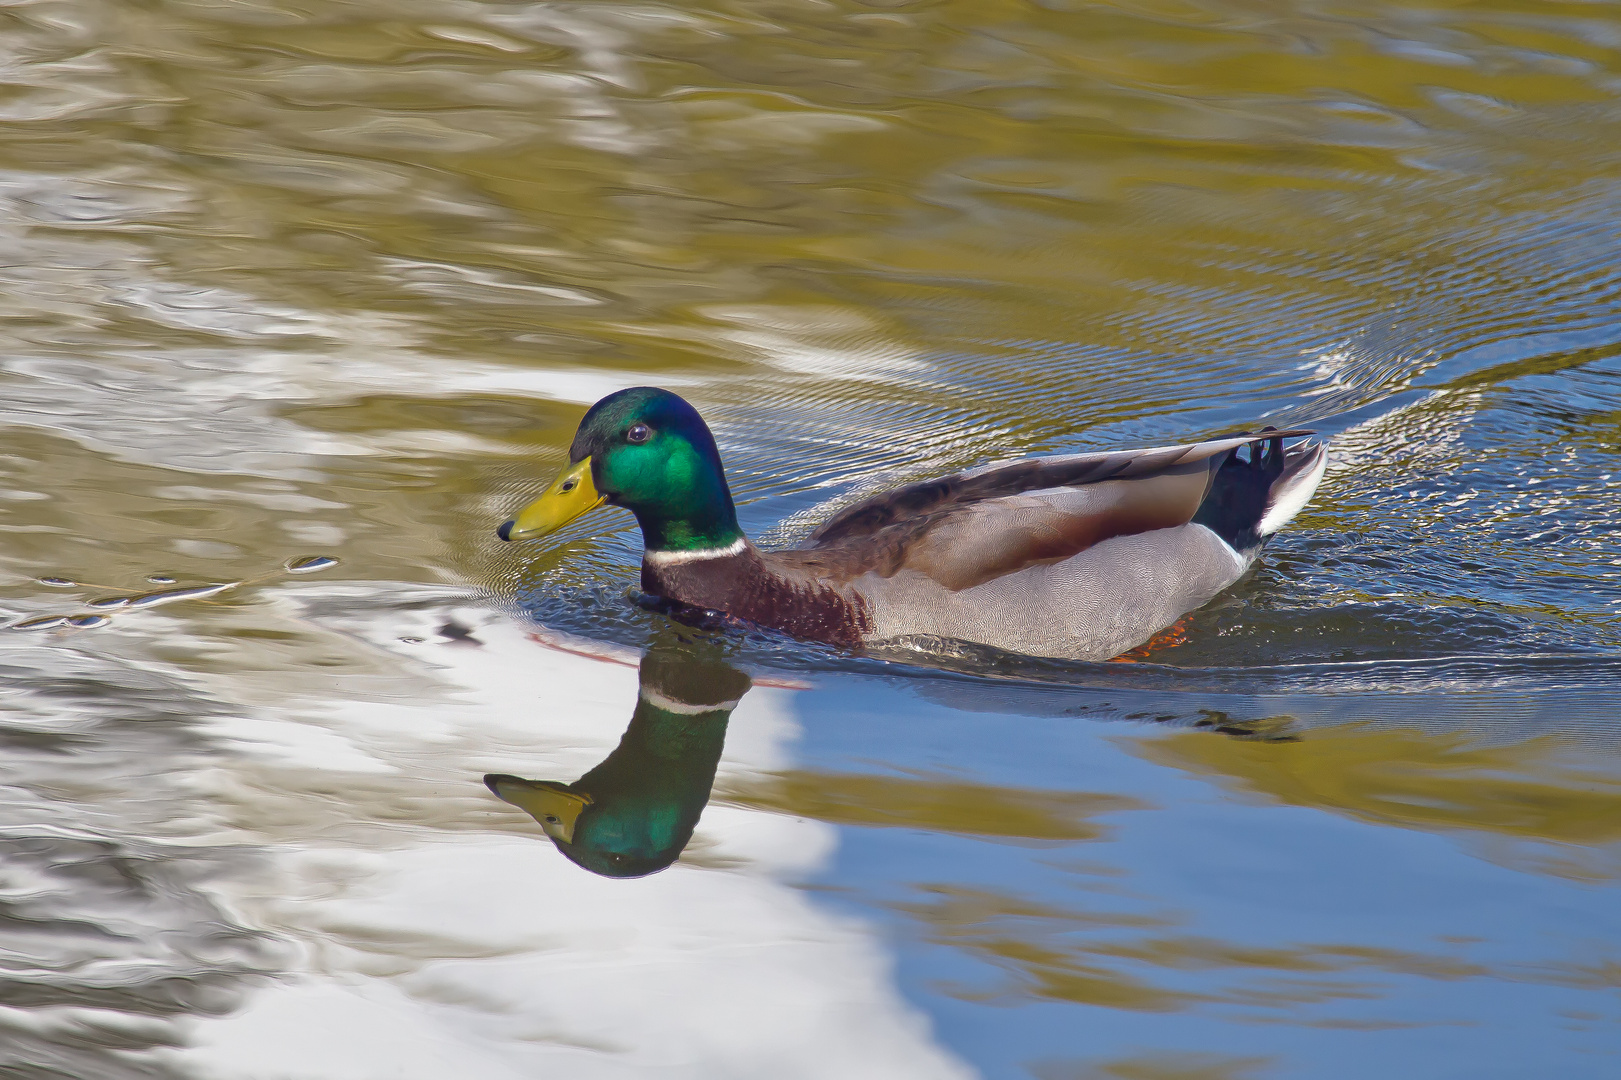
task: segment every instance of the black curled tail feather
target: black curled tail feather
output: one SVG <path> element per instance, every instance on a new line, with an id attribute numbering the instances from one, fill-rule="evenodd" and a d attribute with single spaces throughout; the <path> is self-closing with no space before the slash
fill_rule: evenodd
<path id="1" fill-rule="evenodd" d="M 1300 445 L 1286 452 L 1281 435 L 1267 436 L 1275 428 L 1265 428 L 1255 441 L 1229 451 L 1215 470 L 1211 487 L 1192 520 L 1210 529 L 1241 554 L 1258 550 L 1275 527 L 1264 527 L 1269 511 L 1279 500 L 1279 495 L 1320 463 L 1321 445 L 1314 443 Z"/>

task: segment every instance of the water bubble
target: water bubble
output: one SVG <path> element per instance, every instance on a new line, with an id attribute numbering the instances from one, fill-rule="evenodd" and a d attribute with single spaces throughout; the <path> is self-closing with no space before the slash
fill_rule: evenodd
<path id="1" fill-rule="evenodd" d="M 43 577 L 36 580 L 41 584 L 49 587 L 60 588 L 68 588 L 77 587 L 78 583 L 68 579 L 57 577 Z"/>
<path id="2" fill-rule="evenodd" d="M 122 607 L 130 603 L 130 597 L 124 596 L 110 596 L 93 599 L 87 602 L 84 606 L 97 610 L 109 610 Z"/>
<path id="3" fill-rule="evenodd" d="M 131 598 L 128 603 L 128 609 L 133 610 L 143 609 L 180 601 L 208 598 L 233 588 L 240 583 L 226 583 L 152 592 Z"/>
<path id="4" fill-rule="evenodd" d="M 11 625 L 8 629 L 23 631 L 32 631 L 52 629 L 62 626 L 67 622 L 67 617 L 62 615 L 47 615 L 20 621 Z"/>
<path id="5" fill-rule="evenodd" d="M 149 583 L 156 584 L 172 584 L 176 583 L 177 579 L 170 576 L 155 574 L 150 576 L 146 579 Z"/>
<path id="6" fill-rule="evenodd" d="M 71 627 L 83 629 L 88 628 L 94 628 L 107 625 L 112 621 L 106 615 L 93 614 L 70 617 L 66 620 L 66 624 Z"/>
<path id="7" fill-rule="evenodd" d="M 337 565 L 338 559 L 322 556 L 307 556 L 294 559 L 287 562 L 284 567 L 287 572 L 295 574 L 312 573 Z"/>

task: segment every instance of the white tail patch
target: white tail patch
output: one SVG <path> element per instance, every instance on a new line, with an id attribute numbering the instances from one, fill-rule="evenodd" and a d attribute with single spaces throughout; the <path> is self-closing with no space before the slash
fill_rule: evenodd
<path id="1" fill-rule="evenodd" d="M 1282 478 L 1271 492 L 1268 507 L 1257 527 L 1257 532 L 1264 537 L 1276 533 L 1308 504 L 1324 474 L 1327 462 L 1326 446 L 1316 443 L 1308 450 L 1314 457 L 1305 468 L 1293 476 Z"/>

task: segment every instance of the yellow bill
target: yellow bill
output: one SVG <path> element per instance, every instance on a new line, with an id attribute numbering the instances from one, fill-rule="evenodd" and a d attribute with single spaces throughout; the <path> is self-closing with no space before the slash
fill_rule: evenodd
<path id="1" fill-rule="evenodd" d="M 566 790 L 558 782 L 526 780 L 515 776 L 496 774 L 485 777 L 486 785 L 501 799 L 522 809 L 533 816 L 550 838 L 572 844 L 577 818 L 592 801 L 589 795 Z"/>
<path id="2" fill-rule="evenodd" d="M 504 540 L 516 541 L 541 537 L 556 531 L 576 518 L 601 505 L 607 499 L 595 490 L 591 472 L 591 460 L 589 456 L 563 471 L 547 491 L 521 511 L 517 518 L 502 525 L 497 534 Z"/>

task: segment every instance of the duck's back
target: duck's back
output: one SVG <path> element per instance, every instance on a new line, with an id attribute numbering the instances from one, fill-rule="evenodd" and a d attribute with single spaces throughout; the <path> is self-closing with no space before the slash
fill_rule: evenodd
<path id="1" fill-rule="evenodd" d="M 927 636 L 966 640 L 1026 654 L 1081 659 L 1105 659 L 1133 648 L 1239 579 L 1268 536 L 1304 505 L 1321 476 L 1326 457 L 1318 443 L 1283 448 L 1283 439 L 1310 432 L 1269 432 L 1182 446 L 1115 453 L 1029 459 L 913 484 L 851 507 L 826 523 L 803 549 L 774 556 L 785 574 L 814 574 L 840 591 L 860 613 L 861 637 L 869 643 Z"/>

